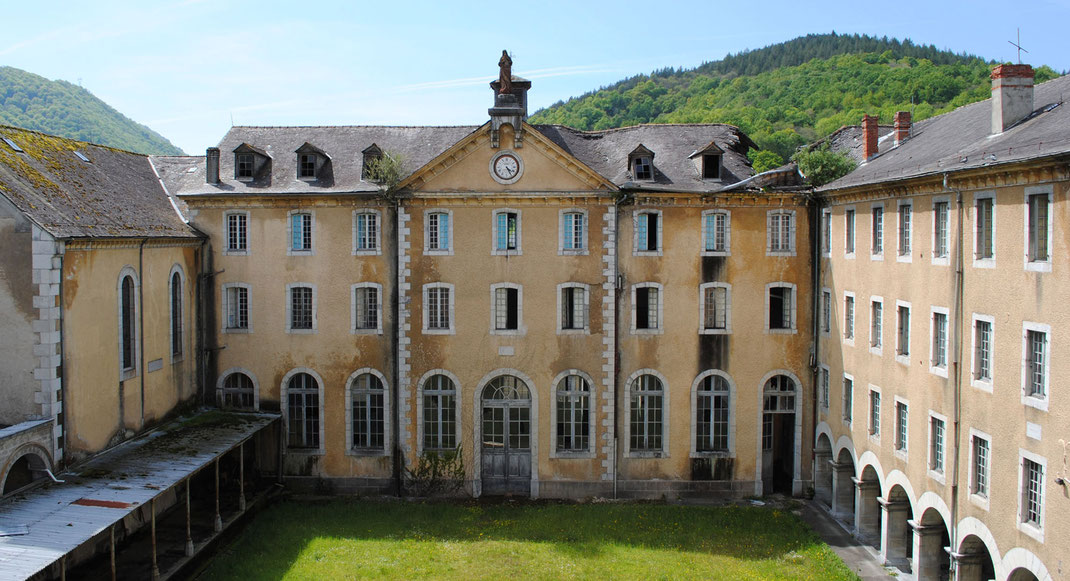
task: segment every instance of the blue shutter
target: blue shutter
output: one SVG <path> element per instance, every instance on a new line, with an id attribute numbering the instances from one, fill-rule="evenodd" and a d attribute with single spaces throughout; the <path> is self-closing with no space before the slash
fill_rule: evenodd
<path id="1" fill-rule="evenodd" d="M 291 249 L 298 250 L 302 248 L 302 215 L 298 214 L 291 215 L 292 231 L 292 240 Z"/>
<path id="2" fill-rule="evenodd" d="M 439 215 L 438 221 L 439 229 L 439 249 L 446 250 L 450 248 L 449 231 L 449 214 L 443 213 Z"/>
<path id="3" fill-rule="evenodd" d="M 499 250 L 504 250 L 508 248 L 507 244 L 508 228 L 507 222 L 508 214 L 503 212 L 498 214 L 497 215 L 497 241 L 496 248 Z"/>

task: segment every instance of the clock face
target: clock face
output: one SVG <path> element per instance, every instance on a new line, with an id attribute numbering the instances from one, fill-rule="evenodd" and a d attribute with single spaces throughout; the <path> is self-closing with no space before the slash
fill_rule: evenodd
<path id="1" fill-rule="evenodd" d="M 522 163 L 520 159 L 516 154 L 509 152 L 503 152 L 495 156 L 491 164 L 491 172 L 493 177 L 502 184 L 510 184 L 516 182 L 519 178 L 522 171 Z"/>

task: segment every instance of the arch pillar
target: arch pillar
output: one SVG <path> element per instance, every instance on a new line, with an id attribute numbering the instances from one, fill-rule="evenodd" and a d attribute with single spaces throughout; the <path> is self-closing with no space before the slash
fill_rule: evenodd
<path id="1" fill-rule="evenodd" d="M 834 517 L 853 520 L 854 514 L 855 488 L 852 482 L 854 471 L 853 464 L 830 461 L 829 464 L 833 473 L 831 511 Z"/>
<path id="2" fill-rule="evenodd" d="M 954 581 L 988 581 L 983 578 L 984 563 L 986 555 L 982 553 L 960 553 L 956 552 L 951 554 L 952 563 L 954 564 Z"/>
<path id="3" fill-rule="evenodd" d="M 881 514 L 880 506 L 877 499 L 880 492 L 880 484 L 877 480 L 869 481 L 856 478 L 852 478 L 855 488 L 855 513 L 854 523 L 857 537 L 865 542 L 872 544 L 874 540 L 878 540 L 881 532 L 881 526 L 880 522 Z"/>
<path id="4" fill-rule="evenodd" d="M 881 560 L 887 566 L 891 566 L 906 570 L 910 568 L 910 561 L 908 557 L 908 543 L 912 542 L 910 527 L 908 523 L 908 514 L 910 507 L 908 500 L 893 500 L 882 497 L 877 499 L 881 507 L 882 515 L 880 551 Z"/>
<path id="5" fill-rule="evenodd" d="M 913 559 L 912 568 L 918 581 L 939 580 L 941 568 L 947 556 L 942 546 L 943 524 L 924 525 L 917 521 L 910 521 L 910 525 L 913 529 Z"/>
<path id="6" fill-rule="evenodd" d="M 815 450 L 814 480 L 815 498 L 826 506 L 832 506 L 833 482 L 834 477 L 833 472 L 832 454 L 831 450 Z"/>

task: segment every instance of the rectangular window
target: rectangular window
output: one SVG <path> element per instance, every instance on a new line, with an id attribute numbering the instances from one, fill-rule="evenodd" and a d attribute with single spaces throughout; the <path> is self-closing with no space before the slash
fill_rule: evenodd
<path id="1" fill-rule="evenodd" d="M 902 257 L 907 257 L 911 255 L 912 237 L 912 205 L 908 204 L 900 204 L 898 208 L 898 216 L 899 220 L 898 229 L 898 255 Z"/>
<path id="2" fill-rule="evenodd" d="M 876 436 L 880 436 L 880 419 L 881 397 L 880 391 L 870 390 L 870 420 L 869 431 L 870 435 Z"/>
<path id="3" fill-rule="evenodd" d="M 424 450 L 452 450 L 457 447 L 456 428 L 456 391 L 454 385 L 450 379 L 440 374 L 432 376 L 423 386 L 423 426 L 424 430 L 423 443 Z"/>
<path id="4" fill-rule="evenodd" d="M 241 213 L 227 214 L 227 244 L 226 251 L 231 252 L 244 252 L 248 250 L 247 241 L 247 222 L 248 218 L 247 214 Z"/>
<path id="5" fill-rule="evenodd" d="M 307 179 L 310 178 L 315 178 L 316 155 L 312 154 L 299 154 L 299 162 L 298 177 Z"/>
<path id="6" fill-rule="evenodd" d="M 569 375 L 558 384 L 556 402 L 556 449 L 557 453 L 585 452 L 590 449 L 590 407 L 589 384 L 579 375 Z"/>
<path id="7" fill-rule="evenodd" d="M 1027 458 L 1023 458 L 1022 471 L 1022 522 L 1033 525 L 1039 528 L 1042 524 L 1043 502 L 1043 488 L 1044 466 Z"/>
<path id="8" fill-rule="evenodd" d="M 355 289 L 355 306 L 356 312 L 355 327 L 359 330 L 374 330 L 379 328 L 379 314 L 380 308 L 379 289 L 374 287 L 359 287 Z"/>
<path id="9" fill-rule="evenodd" d="M 652 212 L 644 212 L 637 215 L 637 250 L 644 252 L 653 252 L 659 250 L 658 238 L 660 214 Z"/>
<path id="10" fill-rule="evenodd" d="M 768 233 L 769 243 L 768 248 L 770 253 L 789 253 L 794 251 L 794 212 L 788 211 L 771 211 L 768 215 Z"/>
<path id="11" fill-rule="evenodd" d="M 305 213 L 296 213 L 291 215 L 291 250 L 296 251 L 310 251 L 312 248 L 312 218 L 311 214 Z"/>
<path id="12" fill-rule="evenodd" d="M 435 212 L 427 215 L 428 225 L 427 238 L 427 247 L 429 251 L 448 251 L 450 248 L 450 233 L 449 214 L 444 212 Z"/>
<path id="13" fill-rule="evenodd" d="M 769 288 L 769 329 L 793 329 L 793 289 L 789 287 L 779 286 L 774 286 Z"/>
<path id="14" fill-rule="evenodd" d="M 976 201 L 976 218 L 975 253 L 977 259 L 990 259 L 994 257 L 994 200 L 991 196 L 986 198 L 978 198 Z"/>
<path id="15" fill-rule="evenodd" d="M 895 450 L 902 452 L 907 451 L 908 433 L 908 405 L 904 402 L 896 402 L 896 427 Z"/>
<path id="16" fill-rule="evenodd" d="M 300 449 L 315 449 L 320 447 L 319 428 L 320 419 L 319 412 L 319 398 L 318 389 L 311 382 L 302 381 L 302 385 L 309 386 L 299 389 L 289 388 L 287 396 L 288 442 L 288 447 Z"/>
<path id="17" fill-rule="evenodd" d="M 899 305 L 897 311 L 897 354 L 903 356 L 908 356 L 910 352 L 910 307 Z"/>
<path id="18" fill-rule="evenodd" d="M 226 308 L 226 329 L 248 329 L 249 325 L 249 293 L 248 288 L 242 287 L 231 286 L 225 288 Z"/>
<path id="19" fill-rule="evenodd" d="M 883 303 L 879 301 L 871 301 L 871 334 L 870 341 L 871 347 L 879 349 L 882 347 L 882 333 Z"/>
<path id="20" fill-rule="evenodd" d="M 658 310 L 659 293 L 657 288 L 653 287 L 637 287 L 635 291 L 636 302 L 635 307 L 636 329 L 659 329 Z"/>
<path id="21" fill-rule="evenodd" d="M 515 288 L 496 288 L 494 293 L 495 299 L 494 309 L 495 313 L 495 330 L 517 330 L 519 323 L 519 290 Z"/>
<path id="22" fill-rule="evenodd" d="M 1047 357 L 1047 333 L 1034 330 L 1026 330 L 1026 396 L 1042 399 L 1046 397 Z"/>
<path id="23" fill-rule="evenodd" d="M 847 209 L 845 212 L 845 254 L 855 254 L 855 209 Z"/>
<path id="24" fill-rule="evenodd" d="M 830 370 L 826 367 L 821 367 L 820 384 L 820 394 L 822 407 L 827 411 L 830 405 Z"/>
<path id="25" fill-rule="evenodd" d="M 844 335 L 845 339 L 854 339 L 854 317 L 855 297 L 849 295 L 845 296 L 844 313 Z"/>
<path id="26" fill-rule="evenodd" d="M 992 377 L 992 323 L 988 321 L 975 320 L 974 357 L 974 376 L 976 380 L 983 381 L 990 381 Z"/>
<path id="27" fill-rule="evenodd" d="M 1045 193 L 1028 195 L 1028 233 L 1028 257 L 1030 262 L 1042 262 L 1050 260 L 1048 232 L 1049 226 L 1049 195 Z"/>
<path id="28" fill-rule="evenodd" d="M 830 333 L 831 329 L 831 308 L 832 296 L 831 291 L 823 290 L 822 293 L 822 332 L 826 333 Z"/>
<path id="29" fill-rule="evenodd" d="M 972 466 L 971 493 L 987 498 L 989 491 L 990 442 L 985 438 L 974 435 L 972 438 L 971 462 Z"/>
<path id="30" fill-rule="evenodd" d="M 236 178 L 240 180 L 243 179 L 250 179 L 253 177 L 254 161 L 254 156 L 250 153 L 240 153 L 236 155 Z"/>
<path id="31" fill-rule="evenodd" d="M 882 206 L 872 207 L 872 229 L 871 254 L 876 255 L 883 254 L 883 218 L 884 210 Z"/>
<path id="32" fill-rule="evenodd" d="M 577 251 L 585 249 L 585 227 L 584 214 L 580 212 L 565 212 L 563 216 L 562 232 L 563 244 L 562 249 L 568 251 Z"/>
<path id="33" fill-rule="evenodd" d="M 932 366 L 939 368 L 946 368 L 947 364 L 947 346 L 948 314 L 940 312 L 934 312 L 932 323 Z"/>
<path id="34" fill-rule="evenodd" d="M 634 176 L 636 180 L 653 180 L 651 159 L 648 157 L 636 157 L 633 163 Z"/>
<path id="35" fill-rule="evenodd" d="M 702 156 L 703 172 L 703 179 L 720 179 L 721 155 L 714 155 L 708 154 Z"/>
<path id="36" fill-rule="evenodd" d="M 942 474 L 944 471 L 944 452 L 945 424 L 944 420 L 933 417 L 930 417 L 930 427 L 931 431 L 930 436 L 930 442 L 931 446 L 930 453 L 930 461 L 929 468 L 933 471 Z"/>
<path id="37" fill-rule="evenodd" d="M 450 330 L 450 289 L 445 287 L 432 287 L 427 289 L 427 328 L 431 330 Z"/>
<path id="38" fill-rule="evenodd" d="M 831 252 L 831 212 L 825 209 L 822 213 L 821 233 L 822 237 L 822 253 L 828 256 Z"/>
<path id="39" fill-rule="evenodd" d="M 935 258 L 947 258 L 949 254 L 949 202 L 945 201 L 939 201 L 934 204 L 933 214 L 934 216 L 934 231 L 933 254 Z"/>
<path id="40" fill-rule="evenodd" d="M 496 250 L 503 251 L 513 251 L 519 249 L 519 217 L 517 213 L 511 212 L 499 212 L 496 216 Z"/>
<path id="41" fill-rule="evenodd" d="M 309 330 L 313 329 L 313 288 L 298 286 L 290 288 L 290 304 L 291 308 L 290 329 L 296 329 Z"/>
<path id="42" fill-rule="evenodd" d="M 848 423 L 851 423 L 853 419 L 853 379 L 849 377 L 845 376 L 843 380 L 843 406 L 842 413 L 844 421 Z"/>
<path id="43" fill-rule="evenodd" d="M 703 294 L 703 329 L 727 330 L 727 297 L 728 289 L 725 287 L 705 287 Z"/>
<path id="44" fill-rule="evenodd" d="M 632 391 L 630 399 L 629 443 L 631 451 L 646 452 L 658 452 L 662 451 L 664 402 L 663 388 L 661 383 L 656 377 L 649 375 L 643 375 L 636 379 L 632 386 Z"/>
<path id="45" fill-rule="evenodd" d="M 374 213 L 361 213 L 356 215 L 356 240 L 355 249 L 358 251 L 375 251 L 378 247 L 379 230 L 378 219 L 378 215 Z"/>
<path id="46" fill-rule="evenodd" d="M 561 289 L 561 305 L 560 309 L 561 317 L 561 329 L 566 330 L 581 330 L 586 328 L 586 289 L 579 287 L 565 287 Z"/>
<path id="47" fill-rule="evenodd" d="M 704 244 L 703 249 L 708 252 L 728 252 L 729 220 L 729 215 L 724 212 L 707 213 L 703 217 L 703 236 Z"/>

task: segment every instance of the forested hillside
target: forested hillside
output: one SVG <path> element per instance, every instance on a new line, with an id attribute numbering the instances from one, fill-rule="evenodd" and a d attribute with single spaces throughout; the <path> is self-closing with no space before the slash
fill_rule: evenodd
<path id="1" fill-rule="evenodd" d="M 11 67 L 0 67 L 0 124 L 15 126 L 145 154 L 182 155 L 182 151 L 156 132 L 126 117 L 81 87 L 65 81 L 51 81 L 43 77 Z"/>
<path id="2" fill-rule="evenodd" d="M 834 34 L 804 36 L 788 42 L 738 54 L 688 70 L 668 69 L 637 76 L 534 113 L 531 122 L 561 124 L 585 130 L 597 130 L 646 123 L 727 123 L 739 126 L 764 150 L 776 155 L 765 154 L 759 170 L 789 159 L 797 147 L 831 133 L 843 125 L 859 123 L 863 114 L 878 114 L 882 123 L 890 123 L 896 110 L 912 111 L 917 121 L 990 96 L 990 63 L 976 56 L 954 53 L 895 39 Z M 1037 69 L 1037 84 L 1058 75 L 1049 66 Z"/>

